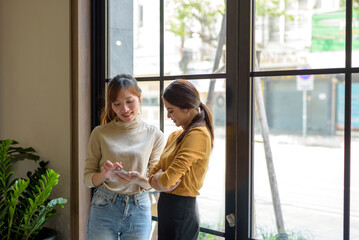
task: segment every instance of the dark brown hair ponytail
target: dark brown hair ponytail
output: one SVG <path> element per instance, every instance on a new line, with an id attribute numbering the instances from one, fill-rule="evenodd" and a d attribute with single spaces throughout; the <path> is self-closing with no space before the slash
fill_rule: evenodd
<path id="1" fill-rule="evenodd" d="M 189 130 L 195 127 L 202 126 L 206 126 L 210 132 L 211 138 L 211 145 L 213 148 L 214 132 L 213 123 L 213 119 L 212 114 L 208 107 L 200 101 L 199 93 L 193 84 L 186 80 L 180 79 L 173 82 L 165 89 L 163 94 L 163 98 L 172 105 L 176 106 L 182 109 L 188 109 L 195 108 L 199 113 L 195 116 L 190 124 L 181 135 L 177 138 L 177 144 L 182 141 L 182 140 Z"/>

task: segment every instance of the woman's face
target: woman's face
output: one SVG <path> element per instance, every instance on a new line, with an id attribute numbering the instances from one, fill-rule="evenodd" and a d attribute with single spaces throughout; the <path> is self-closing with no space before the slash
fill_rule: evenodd
<path id="1" fill-rule="evenodd" d="M 122 88 L 119 92 L 115 101 L 111 103 L 112 109 L 116 114 L 121 121 L 126 122 L 130 122 L 134 120 L 138 114 L 140 101 L 139 97 L 130 92 L 129 90 Z"/>
<path id="2" fill-rule="evenodd" d="M 164 104 L 167 110 L 167 117 L 171 119 L 174 122 L 177 127 L 186 125 L 188 122 L 190 118 L 188 113 L 188 109 L 182 109 L 169 103 L 164 99 L 163 100 Z"/>

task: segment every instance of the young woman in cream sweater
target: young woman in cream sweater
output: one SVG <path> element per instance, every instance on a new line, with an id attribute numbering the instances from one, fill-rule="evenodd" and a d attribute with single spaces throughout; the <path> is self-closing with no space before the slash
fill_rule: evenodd
<path id="1" fill-rule="evenodd" d="M 147 190 L 151 188 L 148 182 L 148 173 L 152 166 L 157 163 L 163 148 L 163 134 L 159 129 L 144 122 L 139 113 L 139 108 L 141 100 L 141 91 L 135 79 L 129 75 L 122 74 L 115 77 L 109 83 L 107 94 L 107 102 L 101 118 L 101 125 L 96 127 L 92 132 L 89 140 L 84 177 L 84 181 L 87 186 L 95 189 L 92 200 L 90 213 L 87 228 L 87 240 L 117 240 L 119 236 L 121 240 L 148 240 L 151 232 L 151 203 Z M 126 172 L 119 171 L 124 169 Z"/>

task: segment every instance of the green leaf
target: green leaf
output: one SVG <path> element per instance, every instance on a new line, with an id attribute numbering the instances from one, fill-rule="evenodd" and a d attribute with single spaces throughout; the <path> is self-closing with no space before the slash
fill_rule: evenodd
<path id="1" fill-rule="evenodd" d="M 17 201 L 17 199 L 15 198 L 11 198 L 11 205 L 14 206 L 16 205 Z"/>
<path id="2" fill-rule="evenodd" d="M 24 148 L 18 146 L 14 147 L 19 142 L 8 140 L 1 140 L 0 143 L 0 240 L 5 239 L 25 239 L 36 234 L 42 227 L 45 222 L 51 217 L 57 214 L 55 207 L 63 207 L 67 203 L 66 199 L 60 198 L 51 200 L 49 198 L 54 186 L 58 184 L 58 179 L 60 175 L 51 169 L 47 169 L 48 162 L 40 161 L 39 166 L 34 172 L 27 172 L 28 180 L 18 178 L 12 179 L 14 172 L 10 170 L 13 163 L 17 161 L 26 159 L 38 161 L 40 157 L 35 154 L 35 149 L 30 147 Z"/>
<path id="3" fill-rule="evenodd" d="M 10 206 L 9 209 L 9 215 L 12 216 L 14 215 L 14 207 Z"/>

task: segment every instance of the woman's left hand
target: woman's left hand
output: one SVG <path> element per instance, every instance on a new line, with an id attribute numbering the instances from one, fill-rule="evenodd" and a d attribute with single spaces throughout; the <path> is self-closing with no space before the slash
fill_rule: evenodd
<path id="1" fill-rule="evenodd" d="M 144 179 L 140 174 L 139 172 L 135 171 L 131 171 L 127 173 L 129 174 L 122 173 L 120 172 L 115 174 L 118 181 L 122 182 L 126 184 L 137 183 L 135 184 L 140 184 Z"/>
<path id="2" fill-rule="evenodd" d="M 160 176 L 162 172 L 162 169 L 160 169 L 151 179 L 151 183 L 150 183 L 153 188 L 159 191 L 164 192 L 170 192 L 174 190 L 180 184 L 181 180 L 181 179 L 178 180 L 176 184 L 170 187 L 164 188 L 160 183 Z"/>
<path id="3" fill-rule="evenodd" d="M 141 187 L 146 190 L 149 190 L 151 187 L 149 183 L 148 184 L 148 179 L 142 176 L 141 175 L 138 171 L 129 171 L 128 174 L 122 173 L 120 172 L 115 174 L 118 180 L 119 181 L 126 184 L 137 184 Z"/>

